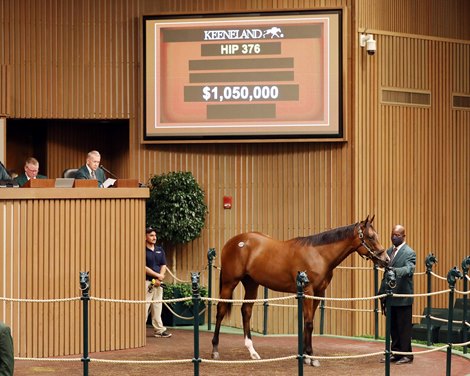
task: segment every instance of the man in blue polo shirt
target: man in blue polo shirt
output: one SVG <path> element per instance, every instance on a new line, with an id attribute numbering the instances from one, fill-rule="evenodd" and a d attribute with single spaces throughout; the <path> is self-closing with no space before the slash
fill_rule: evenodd
<path id="1" fill-rule="evenodd" d="M 146 229 L 146 301 L 148 302 L 146 305 L 146 318 L 147 318 L 150 310 L 155 337 L 164 338 L 169 338 L 171 335 L 164 326 L 161 318 L 162 308 L 162 303 L 149 303 L 153 300 L 162 300 L 163 296 L 162 281 L 164 280 L 166 269 L 166 257 L 163 248 L 156 245 L 157 238 L 155 229 L 150 227 Z"/>

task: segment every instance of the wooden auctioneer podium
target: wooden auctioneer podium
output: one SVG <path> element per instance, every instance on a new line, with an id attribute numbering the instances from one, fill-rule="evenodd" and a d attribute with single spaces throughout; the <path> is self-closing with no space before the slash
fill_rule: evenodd
<path id="1" fill-rule="evenodd" d="M 55 179 L 29 179 L 21 188 L 55 188 Z M 135 188 L 139 187 L 139 183 L 137 179 L 117 179 L 111 187 L 112 188 Z M 75 179 L 73 186 L 75 188 L 98 188 L 98 181 L 90 179 Z"/>
<path id="2" fill-rule="evenodd" d="M 116 188 L 108 189 L 94 187 L 54 188 L 55 179 L 35 179 L 28 182 L 29 189 L 9 188 L 0 188 L 0 269 L 2 273 L 0 280 L 0 296 L 15 299 L 49 300 L 71 298 L 75 299 L 56 302 L 21 302 L 0 300 L 0 320 L 11 326 L 15 347 L 15 357 L 49 357 L 82 354 L 82 309 L 79 271 L 90 271 L 90 296 L 100 298 L 130 300 L 145 300 L 145 291 L 143 282 L 145 255 L 143 251 L 145 235 L 145 204 L 149 194 L 149 188 L 137 188 L 138 182 L 132 179 L 119 181 Z M 146 344 L 145 323 L 145 304 L 134 304 L 94 301 L 89 306 L 90 352 L 141 347 Z"/>
<path id="3" fill-rule="evenodd" d="M 55 179 L 30 179 L 20 188 L 54 188 L 55 186 Z"/>

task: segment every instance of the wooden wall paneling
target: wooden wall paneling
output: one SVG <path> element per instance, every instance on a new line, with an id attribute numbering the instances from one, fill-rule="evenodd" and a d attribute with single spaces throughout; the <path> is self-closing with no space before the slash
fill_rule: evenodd
<path id="1" fill-rule="evenodd" d="M 2 218 L 11 218 L 6 222 L 1 222 L 5 234 L 1 259 L 10 264 L 6 286 L 0 285 L 1 296 L 35 299 L 52 299 L 79 295 L 78 282 L 78 271 L 93 270 L 91 277 L 91 293 L 95 296 L 116 298 L 123 295 L 124 286 L 120 287 L 117 274 L 113 270 L 119 270 L 119 265 L 129 252 L 134 260 L 132 271 L 125 270 L 123 280 L 129 281 L 125 274 L 137 275 L 143 261 L 143 254 L 136 255 L 134 241 L 122 245 L 116 243 L 116 228 L 109 229 L 104 225 L 122 209 L 122 218 L 130 218 L 142 232 L 145 208 L 127 204 L 128 199 L 110 200 L 100 200 L 95 210 L 91 200 L 77 200 L 75 205 L 71 205 L 69 200 L 30 199 L 26 200 L 1 201 Z M 75 354 L 81 351 L 81 320 L 81 306 L 79 302 L 39 303 L 2 303 L 1 318 L 11 324 L 15 340 L 15 354 L 22 356 L 44 357 Z M 91 352 L 129 347 L 130 338 L 138 334 L 134 346 L 141 346 L 145 341 L 141 326 L 142 321 L 136 318 L 143 316 L 144 307 L 136 307 L 134 316 L 130 317 L 124 306 L 112 307 L 112 303 L 101 303 L 102 309 L 97 313 L 97 302 L 91 302 Z M 118 320 L 132 321 L 132 328 L 127 337 L 119 330 Z M 134 285 L 130 299 L 142 299 L 141 286 Z M 136 231 L 129 226 L 129 239 L 135 239 Z M 73 237 L 66 234 L 80 234 L 75 243 Z M 87 229 L 87 235 L 82 231 L 76 231 L 77 227 Z M 97 220 L 87 221 L 90 215 Z M 2 307 L 11 307 L 7 311 Z M 109 268 L 113 263 L 116 268 Z M 83 255 L 93 253 L 90 257 Z"/>
<path id="2" fill-rule="evenodd" d="M 454 1 L 445 14 L 439 3 L 429 19 L 439 19 L 437 28 L 424 17 L 407 16 L 429 10 L 425 2 L 414 3 L 412 12 L 411 2 L 323 1 L 172 2 L 124 1 L 114 2 L 76 2 L 70 6 L 55 2 L 44 5 L 39 2 L 5 0 L 5 52 L 0 52 L 1 66 L 9 64 L 11 116 L 17 118 L 130 118 L 129 140 L 130 170 L 143 182 L 149 175 L 183 168 L 195 171 L 207 194 L 209 214 L 202 238 L 178 249 L 177 276 L 187 279 L 190 270 L 199 270 L 205 263 L 206 248 L 215 246 L 219 257 L 223 245 L 230 236 L 246 230 L 260 230 L 280 239 L 317 232 L 354 221 L 374 211 L 383 245 L 388 245 L 390 227 L 398 218 L 412 224 L 407 230 L 421 261 L 432 248 L 441 254 L 443 273 L 453 259 L 462 259 L 457 246 L 469 244 L 467 235 L 456 236 L 455 223 L 468 223 L 468 210 L 461 204 L 462 214 L 449 208 L 466 199 L 468 177 L 456 172 L 468 170 L 468 158 L 462 149 L 451 147 L 457 139 L 466 140 L 464 131 L 449 133 L 445 126 L 456 117 L 455 111 L 442 111 L 442 103 L 449 103 L 448 76 L 455 77 L 454 68 L 448 71 L 449 55 L 464 68 L 469 60 L 458 59 L 453 46 L 443 50 L 436 41 L 386 34 L 390 30 L 413 34 L 431 33 L 436 37 L 468 39 L 468 24 L 446 20 L 436 15 L 448 14 L 455 20 L 455 4 L 465 11 L 468 5 Z M 356 126 L 350 140 L 343 147 L 321 144 L 264 144 L 185 146 L 141 145 L 140 89 L 140 16 L 144 14 L 197 12 L 202 13 L 327 7 L 345 7 L 345 16 L 353 9 L 358 30 L 365 27 L 384 32 L 376 34 L 379 50 L 373 58 L 357 47 L 357 34 L 345 37 L 356 45 L 355 101 L 351 103 Z M 414 88 L 432 91 L 433 109 L 404 109 L 379 103 L 381 86 Z M 360 296 L 371 289 L 370 272 L 354 272 L 342 270 L 336 273 L 328 293 Z M 82 165 L 84 159 L 82 151 L 72 149 L 73 141 L 68 133 L 52 130 L 47 151 L 51 160 L 65 158 L 72 164 Z M 336 330 L 335 321 L 349 321 L 349 316 L 357 317 L 345 330 L 366 331 L 371 327 L 368 315 L 332 311 L 327 313 L 329 330 Z M 401 188 L 395 191 L 391 187 L 395 174 L 392 167 L 398 163 L 404 166 L 406 177 L 416 183 L 416 189 Z M 85 260 L 80 250 L 93 240 L 86 238 L 83 243 L 76 237 L 74 257 L 85 265 L 104 262 L 96 259 Z M 291 321 L 291 309 L 275 308 L 280 312 L 288 313 L 275 324 L 275 315 L 271 329 L 290 330 L 284 321 Z M 230 211 L 222 209 L 222 196 L 227 193 L 234 197 L 234 207 Z M 468 75 L 460 74 L 453 86 L 462 85 L 462 92 L 468 92 Z M 231 323 L 240 323 L 239 307 L 235 308 Z M 61 172 L 58 164 L 51 163 L 50 170 L 55 174 Z M 361 260 L 354 255 L 346 264 L 357 265 Z M 404 135 L 408 140 L 396 150 L 393 145 L 401 140 Z M 446 80 L 439 86 L 434 83 L 441 73 Z M 442 223 L 444 231 L 430 231 Z M 465 124 L 469 117 L 460 116 L 458 121 Z M 304 197 L 308 200 L 302 208 L 299 203 Z M 443 161 L 443 156 L 451 157 L 451 163 Z M 388 17 L 399 11 L 401 17 Z M 367 303 L 353 303 L 364 308 Z M 21 22 L 24 13 L 29 21 Z M 468 57 L 468 46 L 463 49 Z M 450 21 L 457 26 L 448 27 Z"/>
<path id="3" fill-rule="evenodd" d="M 362 102 L 368 95 L 369 86 L 361 84 L 363 72 L 370 75 L 373 87 L 401 87 L 431 91 L 432 104 L 430 108 L 376 104 L 361 107 L 357 123 L 367 125 L 371 132 L 380 132 L 377 138 L 370 143 L 369 134 L 362 134 L 363 127 L 357 127 L 358 152 L 356 160 L 360 176 L 362 170 L 370 167 L 377 177 L 364 180 L 380 182 L 381 189 L 374 192 L 385 223 L 384 231 L 387 237 L 383 243 L 388 245 L 388 235 L 391 224 L 401 221 L 408 227 L 408 240 L 417 252 L 417 271 L 424 271 L 424 258 L 431 251 L 437 251 L 445 264 L 441 273 L 445 276 L 452 263 L 458 264 L 462 257 L 455 249 L 456 233 L 452 230 L 457 222 L 458 212 L 456 200 L 459 190 L 454 183 L 459 175 L 455 169 L 459 162 L 467 157 L 465 152 L 459 152 L 457 147 L 460 138 L 454 130 L 450 105 L 452 87 L 449 83 L 458 60 L 452 57 L 455 45 L 443 41 L 414 37 L 383 35 L 377 34 L 378 46 L 383 46 L 374 57 L 381 69 L 380 82 L 374 77 L 365 55 L 358 54 L 358 101 Z M 374 145 L 381 151 L 378 156 L 381 161 L 377 166 L 363 158 L 362 148 L 370 149 L 375 156 Z M 358 179 L 358 210 L 362 205 L 364 192 L 362 188 L 362 179 Z M 424 299 L 416 299 L 414 314 L 420 314 L 426 303 Z M 375 118 L 369 118 L 366 112 L 377 107 L 382 114 Z M 416 291 L 424 291 L 425 281 L 416 277 Z M 434 299 L 439 306 L 445 306 L 445 297 L 438 296 Z M 404 185 L 393 184 L 401 176 L 408 182 Z M 445 283 L 437 281 L 436 286 L 445 290 Z M 401 175 L 396 172 L 396 166 L 401 166 Z M 373 93 L 371 100 L 379 95 Z M 460 75 L 465 83 L 465 75 Z M 438 227 L 446 233 L 440 233 Z"/>
<path id="4" fill-rule="evenodd" d="M 4 64 L 0 62 L 0 116 L 9 116 L 11 110 L 10 97 L 11 87 L 10 76 L 9 71 L 10 69 L 8 64 Z"/>
<path id="5" fill-rule="evenodd" d="M 410 0 L 387 0 L 379 2 L 372 0 L 356 0 L 355 3 L 358 25 L 359 28 L 377 29 L 391 31 L 398 33 L 402 33 L 423 35 L 446 38 L 452 38 L 465 40 L 469 40 L 470 28 L 468 24 L 464 22 L 454 22 L 462 15 L 470 13 L 470 4 L 464 0 L 456 0 L 443 3 L 444 2 L 435 1 L 430 5 L 429 1 L 423 0 L 416 1 Z"/>
<path id="6" fill-rule="evenodd" d="M 27 316 L 31 311 L 29 305 L 25 303 L 18 303 L 18 310 L 19 322 L 16 328 L 19 334 L 20 342 L 16 347 L 22 353 L 26 353 L 27 333 L 29 337 L 29 326 L 30 320 L 26 320 Z M 27 258 L 26 239 L 27 235 L 24 229 L 26 227 L 24 222 L 22 222 L 18 227 L 19 232 L 18 241 L 14 249 L 19 256 L 18 269 L 18 275 L 21 270 L 26 270 L 27 266 L 26 262 Z M 31 281 L 25 280 L 18 284 L 18 291 L 13 292 L 17 292 L 19 297 L 23 299 L 28 297 L 29 292 L 28 287 L 30 287 Z M 19 209 L 17 213 L 22 218 L 28 218 L 25 214 L 27 211 L 27 202 L 15 203 L 11 201 L 11 205 L 16 204 L 15 206 Z M 11 222 L 9 223 L 13 224 L 13 211 L 10 214 Z M 28 330 L 20 330 L 20 328 L 28 328 Z M 24 314 L 20 313 L 24 312 Z"/>

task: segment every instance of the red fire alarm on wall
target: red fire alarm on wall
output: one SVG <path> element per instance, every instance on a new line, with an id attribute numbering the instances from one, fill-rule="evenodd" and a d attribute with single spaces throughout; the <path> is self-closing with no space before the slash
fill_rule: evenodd
<path id="1" fill-rule="evenodd" d="M 224 209 L 231 209 L 232 207 L 232 197 L 230 196 L 224 196 L 223 199 L 223 205 Z"/>

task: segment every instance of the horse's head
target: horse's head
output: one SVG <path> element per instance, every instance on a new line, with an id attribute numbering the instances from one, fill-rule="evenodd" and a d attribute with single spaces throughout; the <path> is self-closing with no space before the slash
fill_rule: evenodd
<path id="1" fill-rule="evenodd" d="M 356 249 L 360 256 L 364 258 L 372 260 L 375 263 L 382 267 L 387 266 L 390 261 L 385 249 L 381 244 L 378 239 L 378 235 L 373 226 L 372 225 L 373 220 L 375 216 L 373 216 L 370 220 L 368 215 L 365 220 L 358 223 L 356 227 L 357 235 L 360 241 L 360 245 Z"/>

